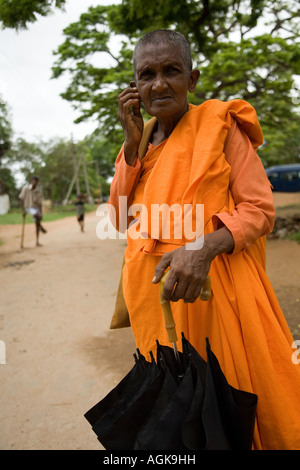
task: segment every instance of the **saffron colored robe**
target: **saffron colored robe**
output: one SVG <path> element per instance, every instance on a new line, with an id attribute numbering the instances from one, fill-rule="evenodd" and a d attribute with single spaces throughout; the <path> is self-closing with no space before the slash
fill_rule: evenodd
<path id="1" fill-rule="evenodd" d="M 232 253 L 219 255 L 212 261 L 209 275 L 211 279 L 212 297 L 207 301 L 196 300 L 192 305 L 181 300 L 171 304 L 179 339 L 181 330 L 202 357 L 206 358 L 205 337 L 208 337 L 212 348 L 228 381 L 232 386 L 258 395 L 257 416 L 252 449 L 300 449 L 300 365 L 293 362 L 293 339 L 265 270 L 266 254 L 266 234 L 272 230 L 274 218 L 273 198 L 268 180 L 256 150 L 263 140 L 262 134 L 255 111 L 249 104 L 241 100 L 235 100 L 225 103 L 218 100 L 210 100 L 199 106 L 192 106 L 179 122 L 168 139 L 157 146 L 150 145 L 145 157 L 130 167 L 126 164 L 122 148 L 116 162 L 116 173 L 111 186 L 110 202 L 118 211 L 118 196 L 127 196 L 129 204 L 143 204 L 147 209 L 147 224 L 143 224 L 141 217 L 128 229 L 123 272 L 123 292 L 137 346 L 147 357 L 150 350 L 155 351 L 155 341 L 169 345 L 159 298 L 158 286 L 152 283 L 155 268 L 163 254 L 185 244 L 186 240 L 167 239 L 146 237 L 145 231 L 137 240 L 138 226 L 144 225 L 151 236 L 151 204 L 191 204 L 194 210 L 197 204 L 204 204 L 204 234 L 211 232 L 225 224 L 232 234 L 236 245 Z"/>

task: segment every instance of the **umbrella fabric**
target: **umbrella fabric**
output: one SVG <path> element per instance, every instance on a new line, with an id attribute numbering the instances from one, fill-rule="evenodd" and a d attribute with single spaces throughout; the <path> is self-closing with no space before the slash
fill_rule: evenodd
<path id="1" fill-rule="evenodd" d="M 231 449 L 251 450 L 254 429 L 256 412 L 258 399 L 257 395 L 245 391 L 239 390 L 229 385 L 223 373 L 216 357 L 211 350 L 208 339 L 206 339 L 207 365 L 207 383 L 211 392 L 207 392 L 206 397 L 210 399 L 213 403 L 218 403 L 220 412 L 218 419 L 221 418 L 223 424 L 223 428 L 229 443 Z M 205 419 L 206 425 L 210 424 L 212 433 L 216 434 L 216 428 L 212 424 L 210 413 Z M 208 444 L 213 441 L 216 442 L 216 436 L 212 434 Z M 207 405 L 207 409 L 212 408 Z M 211 393 L 214 389 L 215 393 Z"/>
<path id="2" fill-rule="evenodd" d="M 153 359 L 151 363 L 146 364 L 146 368 L 140 367 L 142 365 L 138 361 L 133 368 L 121 382 L 102 400 L 84 415 L 91 425 L 103 447 L 110 450 L 128 450 L 133 448 L 135 438 L 143 423 L 151 409 L 156 398 L 161 388 L 164 377 L 164 373 L 157 365 Z"/>
<path id="3" fill-rule="evenodd" d="M 184 373 L 186 370 L 189 362 L 186 356 L 182 352 L 177 352 L 178 360 L 176 358 L 173 349 L 167 346 L 161 345 L 156 340 L 157 348 L 156 361 L 158 365 L 166 371 L 167 370 L 170 372 L 177 385 L 179 385 Z"/>
<path id="4" fill-rule="evenodd" d="M 126 395 L 131 393 L 132 388 L 138 383 L 145 378 L 145 370 L 150 364 L 139 352 L 137 349 L 138 356 L 134 353 L 135 360 L 136 362 L 134 366 L 124 378 L 120 382 L 116 387 L 109 392 L 107 396 L 85 413 L 85 417 L 89 422 L 92 426 L 96 423 L 99 418 L 104 416 L 111 409 L 113 404 L 117 404 L 126 397 Z"/>
<path id="5" fill-rule="evenodd" d="M 207 364 L 189 342 L 182 336 L 182 342 L 185 353 L 194 365 L 194 369 L 197 375 L 197 379 L 194 398 L 183 427 L 183 439 L 188 449 L 225 450 L 233 449 L 251 450 L 258 397 L 254 394 L 236 389 L 229 385 L 223 373 L 216 357 L 211 350 L 208 337 L 206 341 Z"/>
<path id="6" fill-rule="evenodd" d="M 155 404 L 154 410 L 151 411 L 151 415 L 149 421 L 143 427 L 137 436 L 134 447 L 135 450 L 185 450 L 186 448 L 182 439 L 182 426 L 185 416 L 189 409 L 194 393 L 194 387 L 191 366 L 189 365 L 178 387 L 170 393 L 170 398 L 166 406 L 159 406 L 163 404 L 159 394 L 158 400 Z"/>
<path id="7" fill-rule="evenodd" d="M 196 449 L 205 449 L 206 443 L 206 433 L 202 417 L 205 394 L 206 382 L 207 365 L 204 360 L 185 338 L 182 333 L 182 344 L 185 360 L 190 362 L 192 368 L 195 386 L 194 396 L 182 427 L 182 439 L 187 449 L 195 450 Z"/>
<path id="8" fill-rule="evenodd" d="M 173 350 L 166 346 L 158 346 L 157 360 L 163 362 L 166 368 L 166 372 L 172 377 L 176 388 L 169 390 L 169 395 L 163 402 L 160 393 L 149 418 L 144 424 L 136 439 L 134 449 L 139 450 L 186 450 L 191 449 L 199 450 L 205 448 L 206 440 L 205 432 L 202 421 L 202 414 L 204 398 L 206 378 L 206 363 L 182 335 L 183 353 L 179 353 L 180 363 L 179 367 L 175 359 Z"/>
<path id="9" fill-rule="evenodd" d="M 180 354 L 182 379 L 176 389 L 169 390 L 169 399 L 164 395 L 164 401 L 159 395 L 149 418 L 144 424 L 136 439 L 134 449 L 145 450 L 217 450 L 251 449 L 257 402 L 257 395 L 235 389 L 229 385 L 221 369 L 217 359 L 211 350 L 208 339 L 206 339 L 207 363 L 202 358 L 188 341 L 182 336 L 183 354 Z M 172 371 L 176 365 L 172 349 L 165 346 L 160 346 L 160 352 L 169 365 L 173 362 Z"/>
<path id="10" fill-rule="evenodd" d="M 182 353 L 178 353 L 179 364 L 175 358 L 174 351 L 170 347 L 159 345 L 157 341 L 157 362 L 164 372 L 164 381 L 160 392 L 157 397 L 150 414 L 138 434 L 134 446 L 134 450 L 180 450 L 185 449 L 181 435 L 181 428 L 184 417 L 187 411 L 194 392 L 194 387 L 190 365 L 186 363 Z"/>
<path id="11" fill-rule="evenodd" d="M 207 362 L 203 359 L 182 334 L 182 353 L 179 353 L 179 365 L 175 358 L 174 352 L 170 347 L 157 344 L 157 358 L 150 363 L 143 359 L 137 362 L 133 368 L 121 382 L 101 401 L 85 414 L 103 446 L 108 450 L 206 450 L 251 449 L 257 402 L 257 395 L 235 389 L 228 384 L 216 357 L 211 350 L 208 339 L 206 340 Z"/>

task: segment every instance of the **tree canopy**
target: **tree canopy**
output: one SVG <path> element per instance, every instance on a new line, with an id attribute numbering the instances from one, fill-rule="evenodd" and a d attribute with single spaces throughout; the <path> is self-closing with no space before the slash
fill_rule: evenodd
<path id="1" fill-rule="evenodd" d="M 62 8 L 67 1 L 65 0 L 0 0 L 0 23 L 3 28 L 22 29 L 26 29 L 29 23 L 33 23 L 38 19 L 37 15 L 46 16 L 52 11 L 52 7 Z"/>
<path id="2" fill-rule="evenodd" d="M 11 120 L 8 106 L 6 102 L 2 100 L 0 95 L 0 168 L 1 166 L 2 158 L 9 149 L 11 145 L 12 133 Z"/>
<path id="3" fill-rule="evenodd" d="M 70 194 L 71 199 L 78 192 L 86 193 L 87 189 L 86 180 L 86 175 L 88 180 L 91 196 L 96 199 L 109 195 L 109 185 L 106 180 L 113 174 L 114 153 L 110 148 L 111 144 L 99 136 L 93 135 L 77 143 L 67 140 L 59 138 L 54 138 L 48 141 L 29 142 L 22 138 L 18 138 L 12 143 L 11 148 L 7 154 L 9 160 L 10 166 L 17 164 L 19 172 L 23 175 L 26 181 L 30 181 L 33 175 L 38 175 L 42 184 L 44 197 L 58 203 L 62 203 L 65 199 L 71 186 L 72 190 Z M 13 186 L 8 184 L 11 174 L 8 169 L 3 169 L 3 178 L 7 190 Z M 78 187 L 71 185 L 75 171 L 75 166 L 78 166 Z"/>
<path id="4" fill-rule="evenodd" d="M 138 38 L 146 32 L 158 28 L 172 28 L 184 34 L 190 42 L 195 66 L 201 73 L 196 92 L 189 97 L 191 102 L 198 104 L 210 98 L 226 99 L 243 98 L 255 107 L 263 129 L 265 141 L 259 153 L 265 165 L 275 163 L 295 161 L 299 156 L 299 139 L 300 128 L 299 107 L 299 87 L 296 80 L 300 73 L 299 21 L 300 5 L 299 0 L 189 0 L 158 0 L 152 3 L 141 0 L 124 0 L 118 5 L 90 7 L 87 12 L 81 15 L 79 21 L 71 24 L 64 30 L 65 40 L 55 52 L 56 58 L 53 68 L 53 79 L 67 73 L 69 83 L 62 97 L 71 102 L 79 114 L 76 123 L 95 116 L 99 121 L 99 129 L 119 146 L 122 140 L 122 133 L 117 117 L 117 96 L 133 77 L 131 58 L 133 48 Z"/>

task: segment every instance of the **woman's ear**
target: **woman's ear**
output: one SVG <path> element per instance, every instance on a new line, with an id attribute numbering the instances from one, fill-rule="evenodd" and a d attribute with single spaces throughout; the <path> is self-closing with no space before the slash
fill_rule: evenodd
<path id="1" fill-rule="evenodd" d="M 196 87 L 197 82 L 200 76 L 200 71 L 196 69 L 195 69 L 191 71 L 189 81 L 188 91 L 190 92 L 194 92 Z"/>

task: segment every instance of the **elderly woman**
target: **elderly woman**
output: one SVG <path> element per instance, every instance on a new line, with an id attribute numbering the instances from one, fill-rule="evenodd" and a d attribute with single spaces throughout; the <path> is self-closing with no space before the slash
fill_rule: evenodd
<path id="1" fill-rule="evenodd" d="M 134 52 L 134 82 L 119 95 L 119 116 L 124 132 L 125 140 L 116 161 L 116 171 L 111 187 L 110 203 L 116 210 L 115 226 L 121 231 L 128 226 L 122 289 L 137 346 L 145 356 L 155 349 L 155 341 L 169 345 L 158 295 L 158 283 L 168 267 L 170 272 L 163 291 L 163 298 L 172 301 L 172 309 L 178 333 L 182 332 L 205 359 L 205 337 L 209 337 L 210 343 L 228 381 L 232 386 L 258 395 L 257 418 L 253 442 L 253 449 L 300 449 L 300 365 L 292 363 L 293 340 L 265 270 L 265 235 L 272 230 L 275 214 L 271 189 L 263 167 L 256 151 L 263 141 L 261 129 L 254 109 L 247 102 L 240 100 L 229 101 L 209 100 L 198 106 L 188 104 L 188 92 L 194 92 L 200 71 L 193 70 L 189 46 L 185 38 L 175 31 L 159 30 L 146 34 L 138 43 Z M 166 233 L 164 217 L 158 216 L 157 207 L 180 208 L 179 215 L 169 216 L 170 233 Z M 200 300 L 199 293 L 208 274 L 211 280 L 212 295 L 208 301 Z M 187 211 L 194 225 L 191 231 L 196 241 L 184 229 Z M 141 102 L 152 119 L 144 125 L 140 109 Z M 121 213 L 120 196 L 126 197 L 128 213 Z M 201 214 L 200 230 L 193 231 Z M 179 223 L 183 225 L 182 236 L 178 236 Z M 197 210 L 199 206 L 204 208 L 203 212 Z"/>

